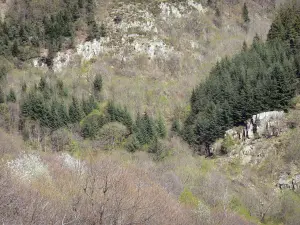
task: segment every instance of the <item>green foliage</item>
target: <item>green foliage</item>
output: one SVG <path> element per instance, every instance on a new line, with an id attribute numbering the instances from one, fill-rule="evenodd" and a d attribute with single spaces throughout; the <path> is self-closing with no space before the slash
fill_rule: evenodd
<path id="1" fill-rule="evenodd" d="M 73 97 L 70 104 L 68 103 L 70 100 L 67 95 L 62 93 L 65 89 L 62 82 L 58 81 L 56 87 L 52 87 L 43 76 L 40 80 L 39 84 L 34 86 L 31 90 L 25 92 L 26 87 L 23 91 L 23 97 L 20 103 L 21 105 L 21 114 L 24 119 L 28 119 L 40 122 L 41 126 L 49 128 L 53 131 L 72 123 L 79 123 L 84 116 L 92 112 L 97 106 L 97 105 L 93 97 L 91 97 L 87 100 L 83 97 L 81 101 L 75 97 Z M 82 127 L 82 133 L 84 137 L 93 137 L 94 135 L 91 126 L 96 124 L 93 124 L 94 120 L 89 121 L 89 117 Z"/>
<path id="2" fill-rule="evenodd" d="M 148 150 L 149 153 L 153 154 L 153 159 L 156 161 L 160 161 L 164 159 L 164 158 L 168 156 L 169 152 L 167 148 L 164 143 L 160 140 L 156 138 L 150 143 Z"/>
<path id="3" fill-rule="evenodd" d="M 231 137 L 233 136 L 227 135 L 226 135 L 222 143 L 222 147 L 221 151 L 226 154 L 229 152 L 230 148 L 234 146 L 236 144 L 233 138 Z"/>
<path id="4" fill-rule="evenodd" d="M 141 145 L 149 144 L 155 137 L 156 139 L 156 132 L 155 123 L 153 119 L 149 117 L 147 113 L 144 113 L 143 117 L 138 114 L 134 128 L 134 133 L 136 133 L 137 140 L 138 140 Z"/>
<path id="5" fill-rule="evenodd" d="M 127 127 L 130 132 L 132 132 L 133 125 L 133 121 L 131 117 L 131 116 L 126 108 L 123 108 L 114 104 L 113 102 L 109 102 L 107 107 L 108 119 L 109 121 L 114 122 L 119 122 L 123 124 Z"/>
<path id="6" fill-rule="evenodd" d="M 245 23 L 249 23 L 250 21 L 248 9 L 246 2 L 245 4 L 244 2 L 242 14 L 243 20 Z"/>
<path id="7" fill-rule="evenodd" d="M 2 81 L 6 78 L 7 72 L 8 72 L 6 67 L 1 65 L 0 66 L 0 82 L 4 82 Z"/>
<path id="8" fill-rule="evenodd" d="M 157 126 L 156 124 L 156 129 L 158 137 L 163 138 L 165 138 L 167 136 L 167 132 L 164 120 L 163 119 L 160 115 L 158 119 L 156 122 Z"/>
<path id="9" fill-rule="evenodd" d="M 249 49 L 248 48 L 246 41 L 243 42 L 242 50 L 245 52 Z"/>
<path id="10" fill-rule="evenodd" d="M 299 14 L 300 7 L 299 3 L 294 2 L 292 1 L 291 3 L 287 3 L 285 6 L 281 7 L 276 17 L 271 26 L 271 28 L 268 34 L 268 40 L 270 41 L 279 40 L 283 41 L 288 44 L 291 48 L 294 54 L 295 54 L 299 51 L 300 47 L 300 12 Z"/>
<path id="11" fill-rule="evenodd" d="M 122 124 L 118 122 L 111 122 L 113 123 L 108 123 L 106 124 L 100 129 L 99 134 L 99 140 L 103 143 L 105 148 L 108 150 L 112 149 L 122 144 L 129 133 L 127 127 Z"/>
<path id="12" fill-rule="evenodd" d="M 89 138 L 93 139 L 97 137 L 101 128 L 105 123 L 105 119 L 103 115 L 97 110 L 94 110 L 91 114 L 84 118 L 80 124 L 81 126 L 81 133 L 84 138 Z"/>
<path id="13" fill-rule="evenodd" d="M 97 108 L 97 104 L 95 98 L 92 96 L 91 96 L 87 99 L 86 100 L 83 96 L 82 101 L 82 107 L 85 114 L 86 115 L 90 114 L 93 110 Z"/>
<path id="14" fill-rule="evenodd" d="M 263 43 L 258 40 L 256 40 L 250 49 L 242 52 L 230 60 L 226 58 L 219 62 L 212 70 L 208 79 L 193 91 L 191 99 L 191 112 L 185 123 L 183 134 L 185 140 L 194 145 L 210 145 L 218 138 L 223 136 L 225 131 L 235 125 L 239 125 L 249 118 L 253 115 L 263 111 L 274 110 L 286 110 L 289 106 L 289 101 L 295 95 L 296 83 L 294 57 L 291 53 L 289 48 L 279 42 Z"/>
<path id="15" fill-rule="evenodd" d="M 101 92 L 102 88 L 102 79 L 101 75 L 96 75 L 95 80 L 94 78 L 93 86 L 94 92 L 98 93 Z"/>
<path id="16" fill-rule="evenodd" d="M 251 218 L 251 215 L 249 211 L 240 200 L 241 199 L 239 199 L 235 196 L 231 199 L 230 204 L 230 208 L 235 211 L 249 219 Z"/>
<path id="17" fill-rule="evenodd" d="M 99 38 L 105 33 L 105 28 L 96 24 L 95 19 L 94 10 L 96 6 L 93 0 L 72 1 L 70 0 L 60 0 L 51 3 L 46 1 L 37 3 L 35 0 L 27 0 L 25 1 L 19 1 L 15 4 L 10 4 L 10 7 L 4 22 L 0 22 L 0 54 L 7 58 L 16 57 L 19 59 L 24 61 L 34 57 L 38 57 L 39 48 L 42 47 L 48 48 L 50 53 L 47 60 L 47 64 L 50 68 L 52 64 L 53 53 L 58 51 L 65 47 L 71 47 L 77 30 L 83 27 L 78 27 L 78 23 L 88 27 L 88 39 Z"/>
<path id="18" fill-rule="evenodd" d="M 0 85 L 0 104 L 5 103 L 5 94 L 2 87 Z"/>
<path id="19" fill-rule="evenodd" d="M 128 151 L 130 152 L 134 152 L 141 147 L 141 146 L 137 138 L 136 134 L 133 134 L 128 137 L 128 138 L 125 146 Z"/>
<path id="20" fill-rule="evenodd" d="M 184 204 L 190 206 L 194 208 L 197 208 L 199 204 L 199 201 L 188 188 L 184 188 L 183 192 L 181 193 L 179 197 L 179 201 Z"/>
<path id="21" fill-rule="evenodd" d="M 81 120 L 84 116 L 84 112 L 80 104 L 78 99 L 75 97 L 73 97 L 72 100 L 72 102 L 70 106 L 69 107 L 69 113 L 70 121 L 71 123 L 75 123 L 81 121 Z"/>
<path id="22" fill-rule="evenodd" d="M 15 103 L 16 101 L 16 96 L 15 91 L 11 88 L 9 92 L 9 93 L 6 98 L 7 102 L 11 102 Z"/>
<path id="23" fill-rule="evenodd" d="M 181 132 L 181 125 L 179 120 L 177 119 L 175 119 L 172 124 L 171 131 L 175 133 L 176 134 L 180 134 Z"/>

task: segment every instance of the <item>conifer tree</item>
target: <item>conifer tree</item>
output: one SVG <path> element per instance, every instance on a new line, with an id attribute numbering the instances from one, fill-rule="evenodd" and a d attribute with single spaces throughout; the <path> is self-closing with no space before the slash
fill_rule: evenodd
<path id="1" fill-rule="evenodd" d="M 97 74 L 95 78 L 93 83 L 93 87 L 94 93 L 96 98 L 99 99 L 99 95 L 102 89 L 102 84 L 103 86 L 102 79 L 102 78 L 100 74 Z"/>
<path id="2" fill-rule="evenodd" d="M 181 132 L 181 128 L 180 121 L 177 119 L 175 119 L 172 124 L 171 131 L 177 134 L 180 134 Z"/>
<path id="3" fill-rule="evenodd" d="M 242 50 L 245 52 L 247 51 L 248 47 L 246 41 L 243 42 Z"/>
<path id="4" fill-rule="evenodd" d="M 9 95 L 8 93 L 6 100 L 7 98 L 7 102 L 11 102 L 15 103 L 16 101 L 16 96 L 15 91 L 11 88 L 9 92 Z"/>
<path id="5" fill-rule="evenodd" d="M 26 93 L 27 89 L 27 85 L 26 82 L 23 82 L 21 86 L 22 93 Z"/>
<path id="6" fill-rule="evenodd" d="M 11 50 L 12 54 L 13 57 L 17 57 L 19 54 L 19 47 L 16 39 L 13 43 L 12 48 Z"/>
<path id="7" fill-rule="evenodd" d="M 242 15 L 244 23 L 249 23 L 250 21 L 248 9 L 246 2 L 245 4 L 244 2 Z"/>
<path id="8" fill-rule="evenodd" d="M 3 90 L 1 86 L 0 87 L 0 104 L 5 103 L 5 95 Z"/>
<path id="9" fill-rule="evenodd" d="M 167 133 L 166 129 L 165 124 L 162 117 L 160 115 L 157 121 L 157 124 L 156 129 L 157 133 L 160 138 L 165 138 L 167 134 Z"/>
<path id="10" fill-rule="evenodd" d="M 70 106 L 69 107 L 69 114 L 70 122 L 73 123 L 79 122 L 83 117 L 84 115 L 84 113 L 78 100 L 76 97 L 73 97 L 72 100 L 72 102 Z"/>

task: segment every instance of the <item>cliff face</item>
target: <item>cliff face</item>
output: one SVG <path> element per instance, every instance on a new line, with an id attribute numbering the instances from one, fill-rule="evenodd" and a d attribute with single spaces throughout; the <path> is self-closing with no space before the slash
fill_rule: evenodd
<path id="1" fill-rule="evenodd" d="M 192 67 L 196 64 L 202 63 L 208 59 L 218 60 L 225 54 L 230 54 L 239 49 L 243 40 L 251 40 L 255 33 L 264 37 L 269 27 L 269 19 L 267 19 L 267 11 L 264 4 L 263 6 L 254 2 L 249 2 L 249 7 L 256 11 L 251 16 L 251 21 L 246 34 L 241 24 L 241 15 L 234 15 L 241 11 L 239 2 L 231 3 L 219 3 L 219 14 L 215 15 L 215 10 L 198 2 L 200 1 L 189 0 L 176 3 L 170 1 L 138 3 L 134 2 L 122 2 L 105 4 L 100 2 L 98 3 L 99 13 L 98 23 L 103 25 L 106 31 L 106 37 L 103 37 L 99 40 L 93 40 L 85 43 L 82 38 L 78 38 L 76 47 L 71 51 L 58 53 L 54 61 L 54 71 L 60 71 L 74 60 L 76 55 L 80 56 L 84 60 L 88 60 L 99 57 L 109 57 L 122 63 L 127 63 L 138 60 L 142 57 L 150 61 L 146 64 L 156 65 L 155 60 L 164 62 L 175 68 L 162 69 L 164 73 L 173 74 L 182 74 L 181 67 L 189 65 L 176 65 L 185 58 L 190 58 L 193 62 Z M 33 66 L 38 66 L 37 60 L 34 60 Z M 268 4 L 272 9 L 272 3 Z M 244 37 L 240 39 L 242 34 Z"/>
<path id="2" fill-rule="evenodd" d="M 285 119 L 285 113 L 282 111 L 271 111 L 269 112 L 265 112 L 255 115 L 252 116 L 252 118 L 245 122 L 245 126 L 244 127 L 234 128 L 227 131 L 226 130 L 226 135 L 238 140 L 244 141 L 248 140 L 252 140 L 256 138 L 267 137 L 277 136 L 286 128 Z"/>

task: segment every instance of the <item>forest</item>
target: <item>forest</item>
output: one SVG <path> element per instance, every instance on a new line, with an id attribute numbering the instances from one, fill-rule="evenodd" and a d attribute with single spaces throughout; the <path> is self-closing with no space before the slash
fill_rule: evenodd
<path id="1" fill-rule="evenodd" d="M 192 145 L 197 146 L 205 145 L 207 149 L 218 138 L 223 137 L 225 131 L 234 126 L 242 125 L 248 119 L 252 116 L 261 112 L 276 110 L 288 110 L 290 101 L 299 89 L 297 85 L 300 73 L 299 61 L 300 57 L 299 53 L 300 47 L 300 26 L 299 8 L 291 6 L 281 9 L 272 25 L 268 35 L 268 39 L 266 43 L 262 42 L 258 36 L 254 38 L 253 43 L 249 48 L 244 42 L 243 51 L 231 59 L 226 58 L 217 63 L 215 67 L 211 70 L 210 75 L 204 83 L 202 83 L 195 88 L 190 99 L 191 107 L 191 112 L 186 121 L 182 134 L 185 140 Z"/>
<path id="2" fill-rule="evenodd" d="M 21 1 L 15 0 L 5 20 L 0 22 L 0 55 L 10 59 L 15 58 L 21 61 L 25 61 L 39 56 L 40 49 L 48 49 L 48 55 L 45 61 L 50 68 L 53 60 L 52 59 L 57 51 L 74 47 L 74 40 L 80 31 L 85 31 L 87 40 L 91 40 L 95 38 L 99 39 L 101 36 L 105 36 L 105 27 L 96 23 L 94 14 L 95 4 L 94 0 L 80 0 L 76 1 L 64 0 L 58 1 L 53 4 L 50 2 L 42 1 L 38 4 L 34 1 Z M 43 11 L 50 11 L 45 14 Z"/>

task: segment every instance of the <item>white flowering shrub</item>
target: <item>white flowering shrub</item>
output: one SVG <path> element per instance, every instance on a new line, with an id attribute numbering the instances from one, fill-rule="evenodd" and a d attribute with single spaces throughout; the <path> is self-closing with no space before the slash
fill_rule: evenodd
<path id="1" fill-rule="evenodd" d="M 23 154 L 18 158 L 8 162 L 8 166 L 14 174 L 23 180 L 26 180 L 31 181 L 34 179 L 42 177 L 50 177 L 47 165 L 44 164 L 39 156 L 34 154 Z"/>
<path id="2" fill-rule="evenodd" d="M 73 171 L 78 172 L 80 173 L 85 171 L 86 170 L 86 166 L 85 163 L 78 159 L 77 159 L 66 153 L 63 153 L 60 157 L 64 166 L 69 169 Z"/>

